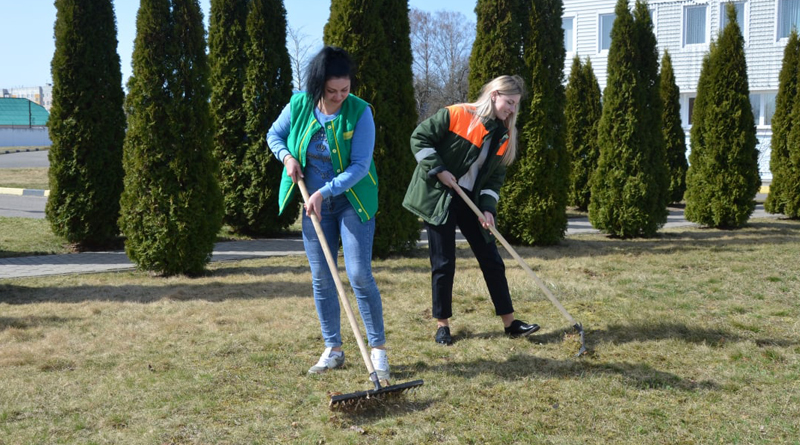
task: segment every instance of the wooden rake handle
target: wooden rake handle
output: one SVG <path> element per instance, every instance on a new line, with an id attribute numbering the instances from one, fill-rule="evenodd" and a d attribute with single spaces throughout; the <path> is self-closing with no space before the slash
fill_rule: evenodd
<path id="1" fill-rule="evenodd" d="M 550 290 L 545 284 L 532 270 L 528 265 L 497 230 L 493 225 L 489 225 L 489 229 L 494 236 L 499 240 L 504 247 L 516 260 L 546 295 L 551 302 L 555 305 L 566 319 L 574 326 L 578 324 L 555 297 Z M 479 220 L 483 221 L 484 215 L 466 194 L 456 182 L 453 188 L 467 205 L 471 208 L 474 213 L 478 216 Z"/>
<path id="2" fill-rule="evenodd" d="M 313 211 L 310 216 L 323 251 L 329 268 L 337 289 L 339 297 L 353 331 L 363 359 L 372 379 L 374 384 L 379 387 L 376 373 L 359 328 L 343 286 L 338 274 L 338 269 L 331 250 L 316 214 Z M 304 202 L 307 204 L 310 198 L 305 184 L 302 178 L 298 178 L 297 184 L 302 194 Z M 337 253 L 338 251 L 338 241 L 337 243 Z"/>

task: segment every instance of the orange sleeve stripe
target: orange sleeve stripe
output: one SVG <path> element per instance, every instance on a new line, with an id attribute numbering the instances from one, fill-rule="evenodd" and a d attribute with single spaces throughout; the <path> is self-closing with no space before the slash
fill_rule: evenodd
<path id="1" fill-rule="evenodd" d="M 497 156 L 503 156 L 505 153 L 508 147 L 508 140 L 506 140 L 501 146 L 498 151 L 497 154 Z"/>
<path id="2" fill-rule="evenodd" d="M 450 131 L 467 140 L 477 147 L 481 147 L 484 138 L 488 133 L 488 132 L 483 125 L 476 126 L 471 133 L 467 133 L 472 119 L 472 114 L 462 106 L 458 105 L 452 105 L 447 108 L 450 114 L 450 124 L 449 129 Z"/>

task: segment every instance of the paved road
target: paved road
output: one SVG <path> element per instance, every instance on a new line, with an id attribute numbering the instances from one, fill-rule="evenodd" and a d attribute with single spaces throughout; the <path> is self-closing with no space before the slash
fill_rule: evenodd
<path id="1" fill-rule="evenodd" d="M 7 217 L 19 217 L 39 219 L 45 218 L 45 206 L 48 198 L 41 196 L 20 196 L 0 193 L 0 216 Z"/>
<path id="2" fill-rule="evenodd" d="M 0 147 L 0 168 L 30 168 L 49 167 L 48 154 L 47 150 L 13 153 L 6 153 L 7 147 Z"/>
<path id="3" fill-rule="evenodd" d="M 135 267 L 121 250 L 113 252 L 96 252 L 56 255 L 49 255 L 0 259 L 0 280 L 12 278 L 80 273 L 91 273 L 130 269 Z M 288 255 L 304 255 L 302 240 L 298 238 L 287 238 L 285 239 L 266 239 L 217 243 L 213 252 L 212 261 L 240 260 L 244 259 Z M 568 222 L 567 236 L 583 233 L 598 233 L 596 229 L 592 228 L 587 218 L 571 218 Z M 671 208 L 666 227 L 675 227 L 696 225 L 683 219 L 683 209 Z M 762 205 L 758 205 L 752 218 L 776 217 L 765 212 Z M 426 238 L 423 230 L 420 243 L 424 243 Z"/>
<path id="4" fill-rule="evenodd" d="M 0 280 L 9 278 L 77 273 L 88 273 L 130 269 L 134 267 L 123 251 L 99 252 L 0 259 Z M 237 260 L 282 255 L 304 255 L 301 238 L 223 242 L 216 244 L 211 261 Z M 47 198 L 43 196 L 21 196 L 0 193 L 0 216 L 36 218 L 43 218 Z M 12 166 L 16 168 L 30 167 L 42 163 L 47 167 L 47 152 L 30 152 L 28 153 L 0 154 L 0 168 Z M 597 233 L 586 217 L 568 219 L 567 236 L 583 233 Z M 695 225 L 685 220 L 682 208 L 671 208 L 665 227 L 674 227 Z M 759 204 L 751 218 L 776 217 L 764 211 L 763 204 Z M 763 203 L 766 195 L 758 194 L 756 200 Z M 424 230 L 421 235 L 421 243 L 427 242 Z M 27 191 L 17 190 L 18 194 L 25 192 L 40 193 L 40 191 Z"/>

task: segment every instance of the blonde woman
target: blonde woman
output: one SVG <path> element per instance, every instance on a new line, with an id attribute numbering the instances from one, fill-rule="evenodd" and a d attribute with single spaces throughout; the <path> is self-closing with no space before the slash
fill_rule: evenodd
<path id="1" fill-rule="evenodd" d="M 455 233 L 457 226 L 468 242 L 480 266 L 497 315 L 502 319 L 506 335 L 513 337 L 526 336 L 538 330 L 540 326 L 516 320 L 507 282 L 504 263 L 495 243 L 486 229 L 494 224 L 500 189 L 504 181 L 507 167 L 513 162 L 516 152 L 516 122 L 520 101 L 524 93 L 524 83 L 520 77 L 504 75 L 496 78 L 484 85 L 476 102 L 453 105 L 440 110 L 417 127 L 411 137 L 411 149 L 418 163 L 405 196 L 403 206 L 424 220 L 428 236 L 429 253 L 432 272 L 432 315 L 437 321 L 436 343 L 447 345 L 453 344 L 449 321 L 452 316 L 452 295 L 456 258 Z M 461 187 L 484 214 L 480 220 L 452 189 L 456 183 Z"/>

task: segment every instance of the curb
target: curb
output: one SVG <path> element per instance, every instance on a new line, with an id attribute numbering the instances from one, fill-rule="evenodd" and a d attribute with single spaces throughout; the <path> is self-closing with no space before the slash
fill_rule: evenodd
<path id="1" fill-rule="evenodd" d="M 22 196 L 29 196 L 48 197 L 50 194 L 50 190 L 31 189 L 9 188 L 4 187 L 0 187 L 0 194 Z"/>
<path id="2" fill-rule="evenodd" d="M 5 154 L 21 153 L 26 152 L 44 151 L 49 150 L 49 146 L 45 148 L 36 148 L 14 149 L 8 149 L 0 148 L 0 155 Z"/>

